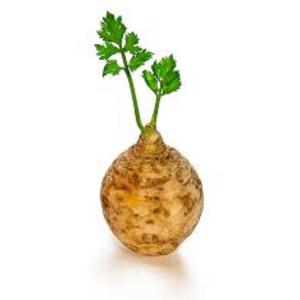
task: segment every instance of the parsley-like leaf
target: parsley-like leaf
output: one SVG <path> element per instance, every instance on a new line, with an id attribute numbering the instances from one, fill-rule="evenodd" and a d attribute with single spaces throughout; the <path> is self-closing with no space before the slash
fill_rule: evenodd
<path id="1" fill-rule="evenodd" d="M 108 11 L 106 15 L 103 19 L 101 23 L 101 30 L 97 32 L 100 37 L 101 38 L 106 42 L 111 42 L 120 45 L 122 42 L 123 37 L 126 30 L 125 26 L 122 22 L 122 18 L 120 17 L 116 17 Z"/>
<path id="2" fill-rule="evenodd" d="M 175 71 L 172 76 L 170 76 L 169 80 L 165 83 L 163 83 L 162 92 L 165 96 L 165 94 L 169 94 L 176 91 L 180 88 L 181 84 L 180 75 L 178 71 Z"/>
<path id="3" fill-rule="evenodd" d="M 152 58 L 153 54 L 145 49 L 142 49 L 133 56 L 132 57 L 129 63 L 129 67 L 131 71 L 135 71 L 137 69 L 141 66 L 144 65 L 145 62 Z"/>
<path id="4" fill-rule="evenodd" d="M 116 60 L 108 60 L 107 64 L 104 66 L 103 73 L 103 77 L 109 74 L 114 75 L 120 74 L 119 73 L 122 69 L 118 64 Z"/>
<path id="5" fill-rule="evenodd" d="M 164 80 L 169 72 L 171 72 L 175 69 L 176 65 L 176 63 L 173 57 L 173 55 L 170 55 L 170 56 L 162 58 L 159 62 L 155 62 L 152 66 L 152 69 L 154 73 L 160 80 Z"/>
<path id="6" fill-rule="evenodd" d="M 160 94 L 163 95 L 169 94 L 179 89 L 181 85 L 180 74 L 178 70 L 175 70 L 176 66 L 176 62 L 174 59 L 173 55 L 171 55 L 163 58 L 158 62 L 155 61 L 153 65 L 151 66 L 153 73 L 155 77 L 160 83 Z M 147 85 L 149 86 L 147 82 L 146 80 Z"/>
<path id="7" fill-rule="evenodd" d="M 97 44 L 95 46 L 97 50 L 97 54 L 101 60 L 102 59 L 106 60 L 108 59 L 113 55 L 119 52 L 119 49 L 116 47 L 111 43 L 106 43 L 105 45 L 101 45 Z"/>
<path id="8" fill-rule="evenodd" d="M 130 52 L 131 54 L 135 54 L 141 50 L 141 49 L 138 45 L 139 39 L 137 35 L 133 32 L 126 34 L 125 45 L 124 50 Z"/>
<path id="9" fill-rule="evenodd" d="M 144 70 L 143 73 L 143 77 L 146 83 L 151 90 L 155 93 L 158 91 L 158 81 L 154 75 L 151 71 Z"/>

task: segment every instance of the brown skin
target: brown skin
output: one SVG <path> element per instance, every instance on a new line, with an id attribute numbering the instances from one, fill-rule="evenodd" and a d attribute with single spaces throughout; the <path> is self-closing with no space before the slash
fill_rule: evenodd
<path id="1" fill-rule="evenodd" d="M 165 145 L 159 133 L 156 131 L 149 135 L 142 135 L 137 143 L 124 152 L 116 159 L 108 170 L 102 182 L 101 195 L 101 200 L 105 218 L 115 236 L 130 249 L 141 254 L 154 256 L 167 254 L 175 250 L 179 244 L 191 234 L 198 222 L 203 209 L 203 199 L 202 184 L 196 172 L 187 160 L 175 149 Z"/>

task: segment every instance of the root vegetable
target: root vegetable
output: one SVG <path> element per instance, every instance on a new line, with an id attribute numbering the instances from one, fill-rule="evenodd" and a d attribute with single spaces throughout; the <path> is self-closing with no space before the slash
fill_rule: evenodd
<path id="1" fill-rule="evenodd" d="M 192 231 L 198 222 L 203 206 L 203 198 L 200 179 L 191 165 L 178 151 L 165 145 L 159 133 L 155 132 L 152 136 L 140 137 L 137 143 L 119 156 L 109 169 L 103 181 L 101 195 L 104 215 L 111 229 L 118 238 L 129 248 L 140 253 L 148 255 L 160 255 L 172 252 Z"/>
<path id="2" fill-rule="evenodd" d="M 153 114 L 150 122 L 144 127 L 140 116 L 138 102 L 132 77 L 132 73 L 152 57 L 152 53 L 139 47 L 137 34 L 133 33 L 125 34 L 126 28 L 122 21 L 121 17 L 116 18 L 108 12 L 101 24 L 101 29 L 98 33 L 105 43 L 104 45 L 95 45 L 100 59 L 107 60 L 103 73 L 103 77 L 109 74 L 115 75 L 122 71 L 125 72 L 129 85 L 133 102 L 136 122 L 141 132 L 138 142 L 120 155 L 109 168 L 103 180 L 101 190 L 101 200 L 105 218 L 115 236 L 130 249 L 136 252 L 147 255 L 163 255 L 174 251 L 177 247 L 193 230 L 199 221 L 203 208 L 203 195 L 201 182 L 196 172 L 189 162 L 176 150 L 166 145 L 157 129 L 157 120 L 160 103 L 162 97 L 179 89 L 181 84 L 179 72 L 176 68 L 176 63 L 172 55 L 168 56 L 153 64 L 150 71 L 144 70 L 143 77 L 147 85 L 156 96 Z M 122 66 L 115 60 L 111 60 L 110 57 L 117 54 L 121 54 Z M 128 63 L 129 54 L 131 58 Z"/>

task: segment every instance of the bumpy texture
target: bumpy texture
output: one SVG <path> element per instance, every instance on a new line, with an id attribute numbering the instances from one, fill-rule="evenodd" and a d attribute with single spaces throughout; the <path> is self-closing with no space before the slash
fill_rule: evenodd
<path id="1" fill-rule="evenodd" d="M 101 197 L 104 216 L 114 234 L 127 247 L 136 252 L 147 255 L 163 255 L 172 252 L 193 230 L 199 221 L 203 208 L 203 195 L 201 182 L 196 172 L 188 161 L 175 149 L 165 145 L 159 133 L 156 132 L 150 136 L 142 136 L 137 143 L 119 156 L 108 170 L 102 182 Z"/>

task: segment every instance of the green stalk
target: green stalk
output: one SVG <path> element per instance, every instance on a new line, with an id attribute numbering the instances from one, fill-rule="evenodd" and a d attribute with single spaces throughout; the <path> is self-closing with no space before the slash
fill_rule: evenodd
<path id="1" fill-rule="evenodd" d="M 156 96 L 156 100 L 153 113 L 152 116 L 150 124 L 155 128 L 156 128 L 156 126 L 158 114 L 160 104 L 161 96 L 159 91 Z"/>
<path id="2" fill-rule="evenodd" d="M 122 46 L 120 46 L 120 51 L 122 58 L 124 66 L 124 70 L 128 81 L 131 93 L 134 109 L 135 117 L 137 125 L 143 134 L 144 132 L 144 127 L 141 120 L 139 108 L 137 98 L 133 81 L 130 70 L 128 64 L 126 56 L 123 49 L 122 50 Z"/>

